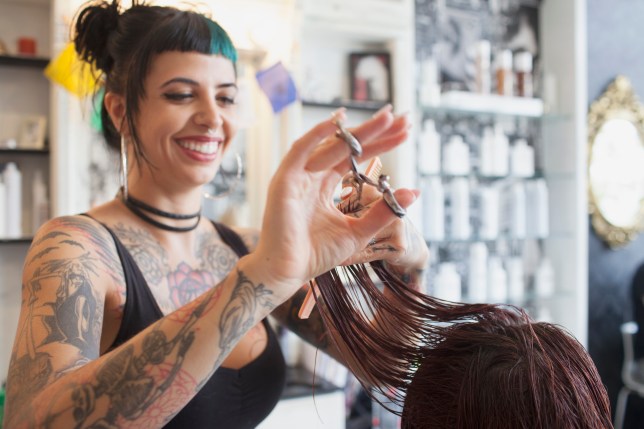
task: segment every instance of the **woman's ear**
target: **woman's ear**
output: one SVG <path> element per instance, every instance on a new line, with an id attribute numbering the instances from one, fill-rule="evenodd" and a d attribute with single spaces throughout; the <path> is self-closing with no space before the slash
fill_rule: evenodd
<path id="1" fill-rule="evenodd" d="M 125 114 L 126 110 L 125 98 L 121 95 L 111 92 L 106 92 L 104 99 L 104 104 L 110 118 L 118 131 L 125 136 L 129 136 L 129 129 Z"/>

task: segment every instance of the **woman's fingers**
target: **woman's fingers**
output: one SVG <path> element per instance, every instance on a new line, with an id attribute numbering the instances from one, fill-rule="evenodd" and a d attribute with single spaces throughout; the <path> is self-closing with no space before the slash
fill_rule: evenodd
<path id="1" fill-rule="evenodd" d="M 372 142 L 377 140 L 382 136 L 401 128 L 406 128 L 406 120 L 399 117 L 394 117 L 389 108 L 387 109 L 383 108 L 370 119 L 355 128 L 350 129 L 351 134 L 359 141 L 364 151 Z M 308 171 L 319 171 L 324 170 L 341 162 L 348 159 L 351 154 L 349 146 L 342 138 L 336 136 L 328 139 L 316 148 L 314 153 L 307 165 Z"/>
<path id="2" fill-rule="evenodd" d="M 364 214 L 357 219 L 353 220 L 352 228 L 356 234 L 363 242 L 361 247 L 367 246 L 369 241 L 381 230 L 393 222 L 398 218 L 382 198 L 373 203 L 371 207 L 364 211 Z M 419 192 L 408 189 L 400 189 L 394 192 L 394 196 L 401 207 L 406 208 L 410 206 L 417 198 Z"/>
<path id="3" fill-rule="evenodd" d="M 345 108 L 341 108 L 334 112 L 333 117 L 325 121 L 318 124 L 297 140 L 292 144 L 291 148 L 284 158 L 284 163 L 290 165 L 302 167 L 306 166 L 311 154 L 320 144 L 323 140 L 331 136 L 337 128 L 335 124 L 335 120 L 346 120 Z"/>

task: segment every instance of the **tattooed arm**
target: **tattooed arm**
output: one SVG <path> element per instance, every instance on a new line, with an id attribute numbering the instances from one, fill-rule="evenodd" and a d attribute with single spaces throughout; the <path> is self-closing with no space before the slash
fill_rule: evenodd
<path id="1" fill-rule="evenodd" d="M 51 221 L 39 231 L 28 253 L 23 274 L 23 294 L 21 314 L 9 372 L 5 423 L 7 428 L 38 427 L 161 427 L 191 399 L 220 364 L 243 334 L 283 301 L 262 284 L 250 279 L 259 277 L 257 265 L 244 260 L 239 262 L 236 269 L 217 287 L 154 324 L 118 348 L 99 357 L 106 291 L 116 284 L 123 284 L 122 271 L 114 245 L 106 231 L 87 217 L 69 217 Z"/>

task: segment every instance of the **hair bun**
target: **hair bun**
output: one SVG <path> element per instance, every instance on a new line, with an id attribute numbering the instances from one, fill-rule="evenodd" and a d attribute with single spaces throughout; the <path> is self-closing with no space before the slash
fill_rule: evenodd
<path id="1" fill-rule="evenodd" d="M 111 34 L 117 27 L 120 14 L 120 5 L 119 0 L 115 0 L 109 1 L 101 0 L 91 2 L 79 12 L 75 26 L 75 33 L 74 40 L 76 51 L 83 60 L 89 63 L 94 63 L 99 70 L 108 73 L 112 66 L 114 61 L 109 52 L 108 45 L 108 41 Z"/>

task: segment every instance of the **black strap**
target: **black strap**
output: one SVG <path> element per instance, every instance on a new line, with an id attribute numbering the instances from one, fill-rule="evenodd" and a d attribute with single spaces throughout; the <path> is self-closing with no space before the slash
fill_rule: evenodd
<path id="1" fill-rule="evenodd" d="M 224 242 L 226 244 L 233 249 L 234 252 L 241 258 L 249 253 L 249 249 L 243 241 L 239 234 L 230 228 L 220 223 L 212 221 L 212 223 Z"/>

